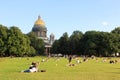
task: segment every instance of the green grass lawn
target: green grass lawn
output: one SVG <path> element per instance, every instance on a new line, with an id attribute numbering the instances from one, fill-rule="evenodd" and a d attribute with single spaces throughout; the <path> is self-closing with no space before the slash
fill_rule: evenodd
<path id="1" fill-rule="evenodd" d="M 91 59 L 86 62 L 83 62 L 79 64 L 77 64 L 76 63 L 75 59 L 72 60 L 72 63 L 76 64 L 76 65 L 77 66 L 72 67 L 68 66 L 68 60 L 64 58 L 58 58 L 60 59 L 52 58 L 48 59 L 48 61 L 46 62 L 41 62 L 42 58 L 46 58 L 45 57 L 41 57 L 19 58 L 12 58 L 6 57 L 8 58 L 0 58 L 0 80 L 120 80 L 120 62 L 119 62 L 115 64 L 109 64 L 109 61 L 103 62 L 102 61 L 103 58 L 98 58 L 98 63 L 95 59 Z M 38 62 L 40 62 L 39 69 L 42 70 L 46 70 L 46 72 L 27 73 L 21 73 L 22 70 L 28 69 L 28 68 L 33 61 Z M 118 60 L 120 59 L 118 58 L 113 58 Z M 82 60 L 82 58 L 79 59 Z"/>

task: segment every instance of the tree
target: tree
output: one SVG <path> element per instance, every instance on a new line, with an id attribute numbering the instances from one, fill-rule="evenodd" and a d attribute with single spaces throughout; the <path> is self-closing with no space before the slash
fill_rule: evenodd
<path id="1" fill-rule="evenodd" d="M 87 31 L 80 40 L 80 44 L 79 44 L 81 52 L 82 52 L 82 55 L 87 55 L 91 56 L 92 55 L 96 55 L 97 51 L 96 53 L 97 41 L 97 34 L 100 32 L 92 31 Z"/>
<path id="2" fill-rule="evenodd" d="M 30 42 L 28 37 L 27 39 L 27 36 L 21 32 L 21 30 L 17 27 L 13 26 L 9 29 L 8 33 L 8 37 L 7 46 L 8 44 L 6 55 L 9 56 L 23 56 L 27 54 L 30 54 Z"/>
<path id="3" fill-rule="evenodd" d="M 0 56 L 5 56 L 5 53 L 7 49 L 7 43 L 6 45 L 7 41 L 7 39 L 8 33 L 7 35 L 8 29 L 6 26 L 0 25 Z"/>
<path id="4" fill-rule="evenodd" d="M 83 33 L 79 31 L 74 31 L 70 37 L 69 40 L 69 44 L 70 50 L 72 54 L 78 54 L 79 52 L 78 53 L 79 49 L 79 42 L 81 38 L 83 35 Z"/>
<path id="5" fill-rule="evenodd" d="M 120 53 L 120 27 L 119 27 L 115 28 L 115 29 L 111 31 L 111 34 L 114 36 L 112 37 L 114 46 L 113 45 L 112 52 L 113 50 L 115 54 L 118 53 Z"/>
<path id="6" fill-rule="evenodd" d="M 36 37 L 34 33 L 35 32 L 31 32 L 26 35 L 28 36 L 30 40 L 30 44 L 35 50 L 37 55 L 43 54 L 44 53 L 44 49 L 45 45 L 43 40 Z"/>
<path id="7" fill-rule="evenodd" d="M 81 40 L 80 41 L 80 47 L 81 45 L 80 50 L 82 51 L 83 55 L 87 55 L 92 56 L 90 55 L 101 56 L 110 56 L 115 50 L 115 45 L 113 44 L 114 38 L 115 40 L 114 35 L 111 34 L 107 32 L 103 32 L 93 31 L 87 31 L 83 36 Z"/>
<path id="8" fill-rule="evenodd" d="M 59 40 L 55 40 L 52 46 L 51 51 L 52 54 L 56 54 L 61 53 L 59 52 L 60 50 Z"/>
<path id="9" fill-rule="evenodd" d="M 45 43 L 44 42 L 42 39 L 37 39 L 36 43 L 37 45 L 35 47 L 36 50 L 38 55 L 40 55 L 44 54 Z"/>
<path id="10" fill-rule="evenodd" d="M 120 27 L 118 27 L 113 30 L 110 32 L 113 33 L 120 34 Z"/>
<path id="11" fill-rule="evenodd" d="M 107 32 L 100 32 L 98 38 L 99 38 L 98 42 L 99 41 L 97 45 L 97 49 L 95 50 L 97 50 L 97 54 L 104 56 L 109 56 L 109 51 L 111 47 L 110 46 L 110 42 L 111 42 L 110 38 L 110 34 Z"/>
<path id="12" fill-rule="evenodd" d="M 67 54 L 72 54 L 70 53 L 69 42 L 68 44 L 69 38 L 67 32 L 65 32 L 62 37 L 60 37 L 59 41 L 60 49 L 60 53 L 64 55 Z"/>

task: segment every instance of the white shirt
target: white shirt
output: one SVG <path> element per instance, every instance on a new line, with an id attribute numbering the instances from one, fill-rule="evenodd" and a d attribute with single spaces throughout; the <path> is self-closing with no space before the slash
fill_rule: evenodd
<path id="1" fill-rule="evenodd" d="M 37 70 L 34 66 L 31 70 L 30 68 L 30 72 L 37 72 Z"/>

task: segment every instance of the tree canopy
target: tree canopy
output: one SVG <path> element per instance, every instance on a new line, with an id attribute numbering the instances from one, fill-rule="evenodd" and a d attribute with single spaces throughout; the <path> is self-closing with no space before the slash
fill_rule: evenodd
<path id="1" fill-rule="evenodd" d="M 55 40 L 52 46 L 51 51 L 52 54 L 58 54 L 60 53 L 64 55 L 68 54 L 79 55 L 85 55 L 92 56 L 90 55 L 101 56 L 112 56 L 117 54 L 115 53 L 120 53 L 120 27 L 118 27 L 116 28 L 110 32 L 91 31 L 88 31 L 83 34 L 80 30 L 73 31 L 73 33 L 69 36 L 67 32 L 63 33 L 63 35 L 57 40 Z M 43 40 L 36 37 L 34 33 L 32 32 L 30 32 L 27 34 L 22 33 L 20 29 L 18 27 L 14 26 L 13 26 L 9 28 L 6 26 L 0 25 L 0 56 L 31 56 L 40 55 L 44 54 L 44 47 L 45 45 Z"/>
<path id="2" fill-rule="evenodd" d="M 0 25 L 0 56 L 31 56 L 40 55 L 40 53 L 43 53 L 44 49 L 44 44 L 42 40 L 41 39 L 37 39 L 35 35 L 33 34 L 32 33 L 32 32 L 28 34 L 23 34 L 19 28 L 15 26 L 13 26 L 8 29 L 6 26 Z"/>
<path id="3" fill-rule="evenodd" d="M 52 52 L 55 53 L 60 53 L 64 55 L 66 51 L 67 54 L 71 54 L 71 53 L 75 55 L 82 55 L 93 56 L 91 55 L 100 56 L 113 56 L 113 54 L 116 55 L 116 53 L 120 53 L 120 33 L 119 35 L 120 29 L 118 28 L 114 30 L 109 33 L 109 32 L 92 31 L 88 31 L 83 34 L 82 32 L 78 31 L 74 31 L 72 35 L 69 37 L 64 35 L 68 33 L 66 33 L 61 37 L 59 38 L 61 39 L 56 40 L 54 44 L 53 43 Z M 58 46 L 55 46 L 56 45 Z"/>

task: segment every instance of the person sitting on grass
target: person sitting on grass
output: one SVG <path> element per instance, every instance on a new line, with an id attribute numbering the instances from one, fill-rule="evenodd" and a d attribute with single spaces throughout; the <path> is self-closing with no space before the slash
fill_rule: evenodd
<path id="1" fill-rule="evenodd" d="M 30 68 L 21 72 L 29 72 L 27 73 L 31 72 L 29 73 L 38 72 L 38 67 L 39 63 L 38 62 L 34 63 L 36 62 L 32 62 L 31 66 L 29 67 Z"/>

